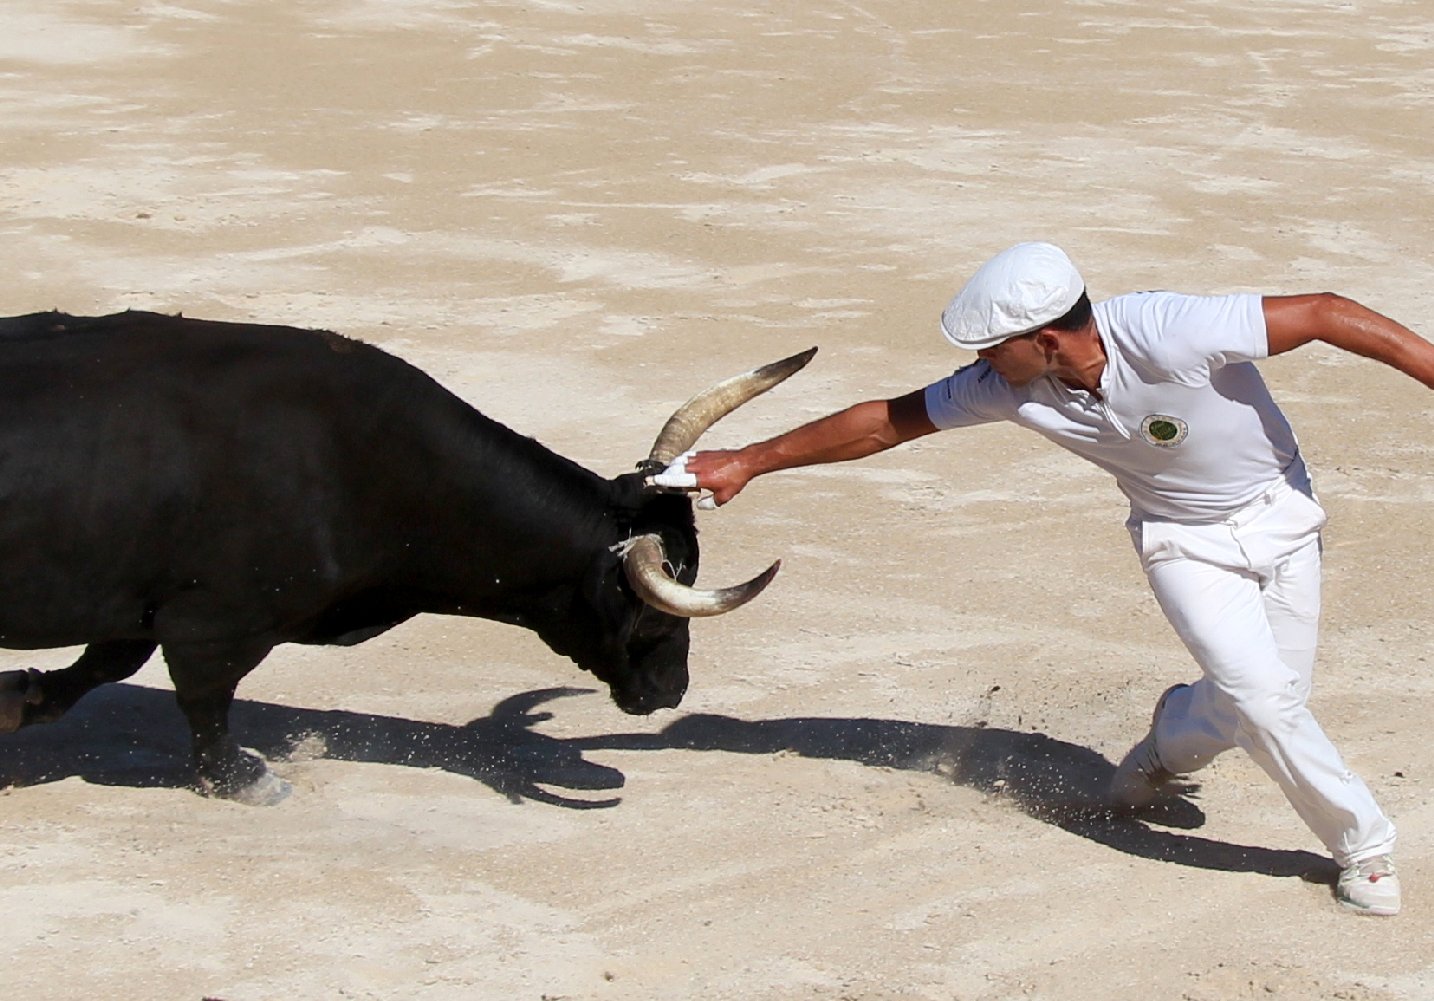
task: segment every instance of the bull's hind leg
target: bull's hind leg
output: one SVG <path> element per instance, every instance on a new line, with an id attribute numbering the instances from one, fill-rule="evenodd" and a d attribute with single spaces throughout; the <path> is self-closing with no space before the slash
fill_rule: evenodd
<path id="1" fill-rule="evenodd" d="M 156 643 L 145 640 L 114 640 L 89 644 L 74 664 L 64 669 L 42 672 L 34 669 L 0 672 L 0 733 L 11 732 L 27 725 L 55 720 L 72 708 L 84 695 L 103 684 L 122 680 L 135 674 L 154 651 Z"/>
<path id="2" fill-rule="evenodd" d="M 43 700 L 41 681 L 42 673 L 35 669 L 6 671 L 0 674 L 0 733 L 11 733 L 24 725 L 26 712 Z"/>
<path id="3" fill-rule="evenodd" d="M 206 643 L 164 644 L 164 654 L 175 688 L 177 701 L 190 724 L 199 792 L 251 805 L 271 805 L 285 798 L 291 791 L 291 785 L 273 774 L 261 758 L 241 748 L 229 732 L 228 715 L 239 681 L 268 654 L 271 646 Z"/>

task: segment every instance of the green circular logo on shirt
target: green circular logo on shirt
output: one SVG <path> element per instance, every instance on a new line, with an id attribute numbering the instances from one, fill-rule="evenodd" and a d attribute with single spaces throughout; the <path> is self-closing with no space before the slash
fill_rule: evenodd
<path id="1" fill-rule="evenodd" d="M 1188 426 L 1186 422 L 1177 417 L 1159 414 L 1152 414 L 1143 419 L 1140 429 L 1141 436 L 1147 442 L 1158 447 L 1173 448 L 1182 443 L 1188 434 Z"/>

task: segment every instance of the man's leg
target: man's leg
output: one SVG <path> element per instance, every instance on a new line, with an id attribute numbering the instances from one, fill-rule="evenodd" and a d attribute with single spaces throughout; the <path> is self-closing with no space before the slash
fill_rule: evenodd
<path id="1" fill-rule="evenodd" d="M 1153 732 L 1159 762 L 1172 772 L 1201 767 L 1232 743 L 1243 748 L 1278 783 L 1297 812 L 1343 867 L 1391 852 L 1395 832 L 1361 779 L 1350 771 L 1307 707 L 1318 613 L 1318 544 L 1313 542 L 1277 567 L 1263 588 L 1256 574 L 1187 559 L 1166 560 L 1148 568 L 1149 580 L 1165 614 L 1205 674 L 1199 683 L 1171 694 Z M 1288 664 L 1281 645 L 1288 647 Z"/>
<path id="2" fill-rule="evenodd" d="M 1317 539 L 1270 570 L 1268 578 L 1259 579 L 1266 616 L 1283 664 L 1295 671 L 1298 696 L 1307 702 L 1311 691 L 1318 640 L 1321 583 L 1320 548 Z M 1178 687 L 1168 694 L 1156 723 L 1161 760 L 1170 771 L 1185 774 L 1207 766 L 1217 755 L 1237 746 L 1239 719 L 1232 702 L 1210 678 L 1203 678 L 1192 684 Z"/>

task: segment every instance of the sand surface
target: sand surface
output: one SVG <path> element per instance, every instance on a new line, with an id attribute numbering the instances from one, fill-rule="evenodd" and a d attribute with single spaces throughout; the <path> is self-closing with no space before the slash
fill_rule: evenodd
<path id="1" fill-rule="evenodd" d="M 866 463 L 773 475 L 702 521 L 705 583 L 727 584 L 783 557 L 784 571 L 757 604 L 694 626 L 693 685 L 681 709 L 633 719 L 527 632 L 480 621 L 424 617 L 354 649 L 281 647 L 241 686 L 234 726 L 296 789 L 270 810 L 203 799 L 188 789 L 187 737 L 158 657 L 131 682 L 97 692 L 61 722 L 0 739 L 0 947 L 5 998 L 675 1001 L 1434 999 L 1433 530 L 1428 391 L 1380 366 L 1314 347 L 1263 366 L 1294 421 L 1328 507 L 1326 625 L 1314 710 L 1399 825 L 1407 911 L 1392 922 L 1353 918 L 1335 907 L 1320 846 L 1243 755 L 1219 760 L 1188 807 L 1148 822 L 1102 820 L 1088 810 L 1162 689 L 1193 671 L 1147 591 L 1123 529 L 1123 500 L 1103 475 L 1030 436 L 1005 427 L 936 436 Z M 150 310 L 338 329 L 410 359 L 486 412 L 606 475 L 631 469 L 673 407 L 708 382 L 814 344 L 822 349 L 807 372 L 712 430 L 706 444 L 735 445 L 858 400 L 912 390 L 968 361 L 936 334 L 936 316 L 956 285 L 988 255 L 1019 239 L 1056 239 L 1079 261 L 1096 297 L 1137 289 L 1343 291 L 1422 330 L 1430 313 L 1428 196 L 1434 176 L 1434 14 L 1417 4 L 1273 2 L 867 2 L 319 0 L 7 0 L 0 22 L 0 312 Z M 4 654 L 0 667 L 61 666 L 75 651 Z"/>

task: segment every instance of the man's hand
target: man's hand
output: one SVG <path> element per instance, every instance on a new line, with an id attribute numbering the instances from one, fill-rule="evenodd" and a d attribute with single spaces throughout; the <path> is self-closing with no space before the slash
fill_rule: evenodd
<path id="1" fill-rule="evenodd" d="M 739 460 L 740 452 L 731 450 L 715 450 L 700 452 L 688 452 L 679 456 L 661 473 L 655 475 L 650 482 L 662 488 L 694 492 L 706 491 L 711 493 L 711 506 L 722 506 L 744 488 L 751 478 Z M 704 497 L 698 506 L 707 506 Z"/>

